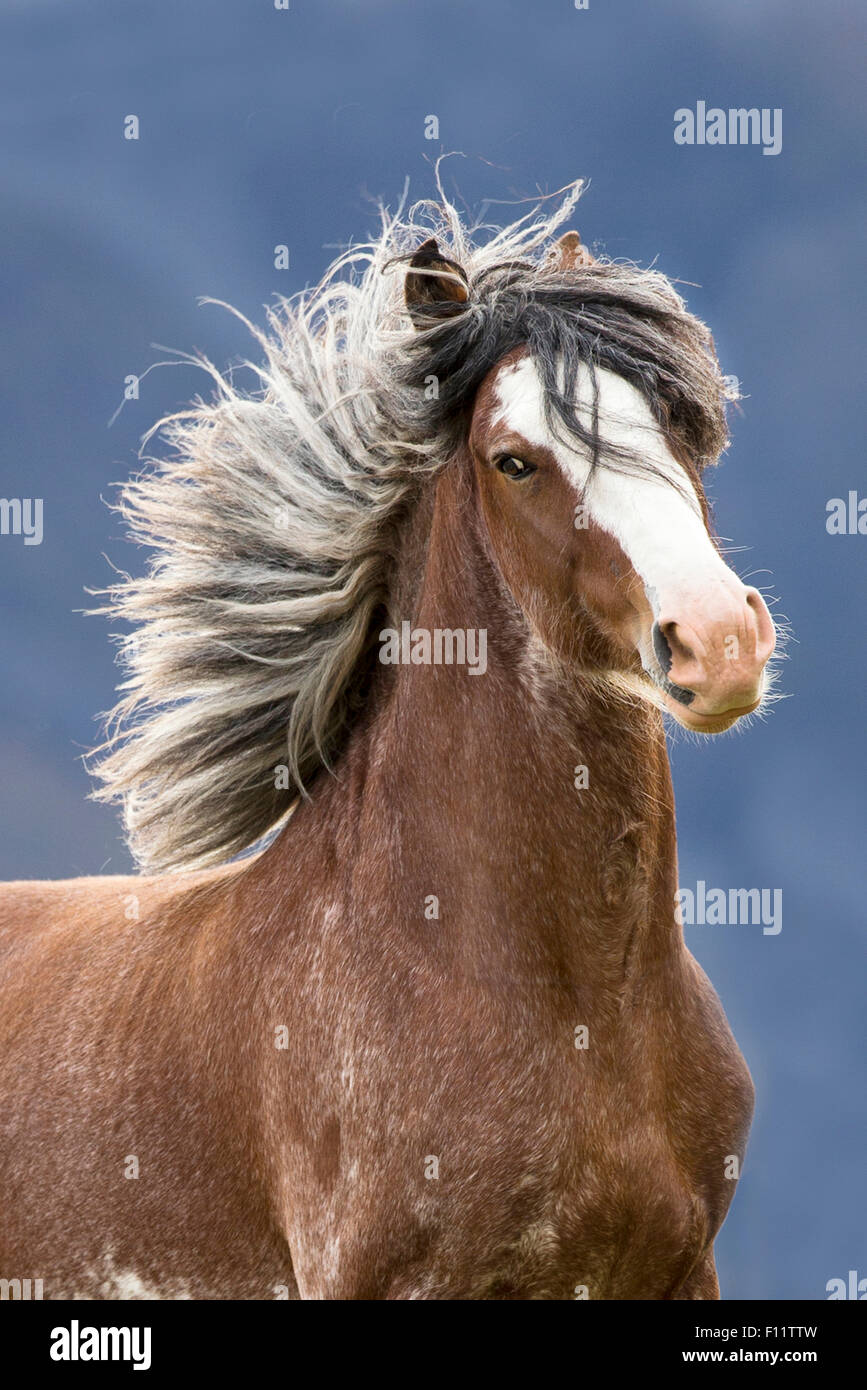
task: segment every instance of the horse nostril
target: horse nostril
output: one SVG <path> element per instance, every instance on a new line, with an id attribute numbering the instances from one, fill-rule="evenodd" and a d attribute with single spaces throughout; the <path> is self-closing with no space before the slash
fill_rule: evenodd
<path id="1" fill-rule="evenodd" d="M 654 621 L 652 629 L 652 639 L 654 651 L 663 673 L 667 675 L 671 667 L 672 661 L 672 654 L 670 646 L 658 623 Z"/>
<path id="2" fill-rule="evenodd" d="M 673 660 L 673 656 L 669 640 L 656 621 L 652 628 L 652 641 L 655 654 L 665 678 L 664 684 L 667 691 L 672 697 L 684 706 L 688 706 L 695 700 L 695 692 L 675 684 L 667 679 Z"/>

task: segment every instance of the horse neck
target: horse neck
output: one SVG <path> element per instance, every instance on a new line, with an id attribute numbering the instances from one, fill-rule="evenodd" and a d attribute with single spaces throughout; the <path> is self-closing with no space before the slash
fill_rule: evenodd
<path id="1" fill-rule="evenodd" d="M 520 961 L 538 973 L 541 954 L 558 978 L 592 974 L 594 963 L 617 983 L 638 936 L 646 938 L 637 958 L 671 940 L 676 879 L 673 798 L 661 719 L 655 710 L 613 698 L 596 680 L 556 670 L 528 630 L 526 621 L 503 586 L 487 542 L 468 470 L 456 466 L 442 473 L 408 525 L 388 620 L 397 630 L 408 619 L 414 629 L 487 631 L 487 671 L 473 675 L 467 665 L 378 665 L 369 720 L 350 742 L 342 768 L 340 816 L 356 821 L 355 853 L 377 868 L 364 882 L 382 882 L 383 910 L 430 931 L 433 898 L 439 923 L 460 923 L 454 948 L 489 972 L 498 957 L 513 975 Z"/>

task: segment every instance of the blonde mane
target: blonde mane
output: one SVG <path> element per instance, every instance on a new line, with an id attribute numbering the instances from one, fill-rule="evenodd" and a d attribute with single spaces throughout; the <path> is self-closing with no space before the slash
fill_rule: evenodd
<path id="1" fill-rule="evenodd" d="M 133 625 L 134 634 L 121 639 L 126 674 L 95 771 L 102 781 L 97 798 L 122 803 L 130 846 L 139 866 L 156 871 L 193 868 L 225 860 L 255 844 L 279 823 L 317 772 L 335 758 L 358 705 L 353 679 L 367 646 L 373 616 L 387 599 L 395 523 L 421 480 L 446 464 L 454 450 L 457 409 L 498 344 L 491 326 L 510 304 L 528 301 L 533 277 L 558 290 L 547 252 L 582 191 L 579 181 L 507 228 L 468 230 L 446 196 L 383 216 L 380 236 L 339 256 L 319 285 L 269 310 L 267 332 L 248 325 L 264 355 L 254 392 L 243 393 L 205 358 L 194 359 L 214 378 L 214 395 L 155 425 L 167 452 L 122 488 L 119 508 L 134 540 L 154 550 L 147 575 L 113 585 L 104 611 Z M 708 463 L 723 445 L 722 381 L 705 332 L 661 274 L 600 261 L 591 272 L 597 306 L 582 329 L 597 343 L 620 314 L 616 350 L 628 365 L 623 342 L 641 360 L 642 387 L 665 400 L 667 416 L 684 418 L 695 451 Z M 409 321 L 403 295 L 407 256 L 432 235 L 478 289 L 467 315 L 421 333 Z M 451 353 L 461 385 L 450 402 L 443 364 Z M 436 376 L 441 398 L 425 386 Z M 559 292 L 575 295 L 575 277 Z"/>

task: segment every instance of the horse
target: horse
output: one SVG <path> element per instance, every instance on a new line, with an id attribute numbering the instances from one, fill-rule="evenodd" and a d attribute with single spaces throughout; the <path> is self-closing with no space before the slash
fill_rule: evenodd
<path id="1" fill-rule="evenodd" d="M 444 195 L 389 212 L 368 244 L 349 246 L 315 288 L 269 306 L 252 388 L 197 357 L 215 388 L 155 427 L 163 446 L 123 488 L 119 508 L 150 564 L 108 589 L 103 608 L 121 621 L 122 694 L 93 763 L 101 798 L 122 805 L 135 874 L 5 885 L 0 900 L 0 1159 L 3 1199 L 0 1274 L 42 1279 L 46 1299 L 707 1300 L 720 1297 L 713 1250 L 744 1160 L 755 1089 L 713 987 L 686 947 L 678 917 L 675 815 L 666 730 L 711 737 L 768 707 L 776 625 L 762 596 L 728 567 L 712 526 L 703 478 L 727 445 L 726 389 L 709 331 L 661 272 L 591 254 L 568 222 L 581 185 L 505 227 L 471 227 Z"/>

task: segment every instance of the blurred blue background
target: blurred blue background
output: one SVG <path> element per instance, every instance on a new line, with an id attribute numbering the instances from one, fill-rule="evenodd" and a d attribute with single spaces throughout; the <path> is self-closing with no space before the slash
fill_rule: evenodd
<path id="1" fill-rule="evenodd" d="M 285 12 L 268 0 L 150 0 L 134 5 L 0 0 L 2 145 L 2 496 L 44 498 L 44 544 L 0 537 L 2 716 L 0 723 L 0 874 L 51 877 L 126 870 L 129 863 L 114 815 L 90 803 L 80 755 L 97 737 L 96 713 L 111 706 L 116 673 L 104 621 L 79 615 L 112 571 L 141 564 L 102 500 L 134 466 L 141 433 L 207 383 L 186 365 L 152 372 L 109 428 L 127 377 L 166 355 L 152 345 L 205 350 L 220 366 L 252 351 L 241 324 L 197 296 L 222 297 L 257 320 L 273 292 L 290 293 L 317 279 L 339 245 L 374 231 L 376 197 L 395 203 L 408 175 L 413 196 L 432 193 L 431 160 L 443 150 L 464 152 L 445 166 L 446 186 L 472 208 L 511 221 L 510 200 L 584 176 L 592 181 L 575 220 L 586 242 L 677 276 L 692 308 L 714 328 L 724 371 L 738 376 L 747 398 L 732 418 L 733 446 L 712 484 L 719 533 L 745 549 L 733 557 L 739 572 L 774 590 L 797 635 L 782 677 L 790 697 L 761 725 L 715 741 L 672 748 L 679 817 L 682 885 L 782 888 L 783 932 L 767 937 L 756 926 L 686 927 L 688 942 L 713 979 L 758 1084 L 758 1109 L 744 1177 L 716 1249 L 725 1297 L 824 1299 L 828 1279 L 866 1273 L 864 1060 L 865 746 L 864 537 L 827 534 L 826 500 L 866 486 L 861 435 L 863 391 L 856 350 L 863 317 L 864 192 L 854 176 L 866 126 L 856 2 L 793 3 L 789 0 L 594 0 L 581 12 L 568 0 L 431 0 L 291 0 Z M 783 152 L 770 158 L 757 147 L 676 147 L 672 113 L 701 99 L 711 105 L 783 108 Z M 290 269 L 274 270 L 274 245 L 290 246 Z M 126 115 L 140 117 L 140 140 L 122 138 Z M 424 139 L 425 116 L 439 117 L 439 141 Z"/>

